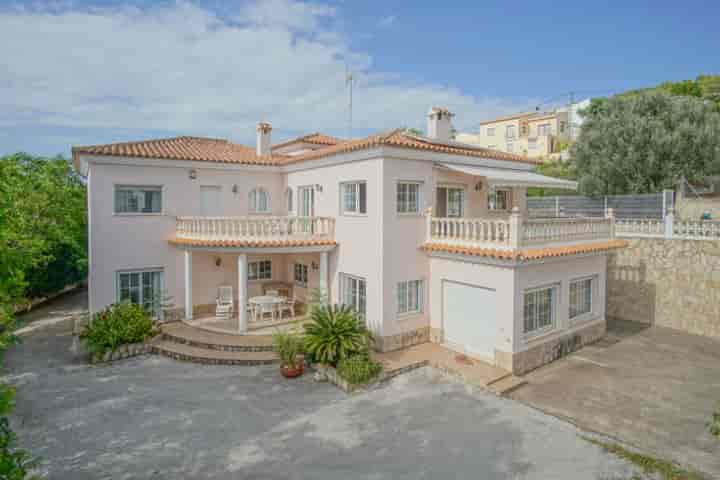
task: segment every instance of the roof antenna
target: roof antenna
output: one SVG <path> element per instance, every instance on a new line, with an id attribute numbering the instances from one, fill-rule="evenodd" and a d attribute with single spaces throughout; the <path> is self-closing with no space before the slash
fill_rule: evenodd
<path id="1" fill-rule="evenodd" d="M 345 68 L 345 83 L 346 87 L 349 87 L 348 108 L 348 116 L 347 135 L 347 139 L 351 141 L 352 135 L 352 122 L 353 118 L 352 114 L 353 106 L 353 89 L 354 77 L 352 71 L 350 71 L 346 61 Z"/>

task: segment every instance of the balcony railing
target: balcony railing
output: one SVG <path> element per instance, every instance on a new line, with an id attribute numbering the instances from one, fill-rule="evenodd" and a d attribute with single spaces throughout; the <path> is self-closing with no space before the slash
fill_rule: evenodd
<path id="1" fill-rule="evenodd" d="M 585 241 L 602 241 L 614 238 L 615 218 L 611 216 L 604 218 L 563 218 L 541 219 L 524 219 L 517 211 L 508 217 L 502 218 L 442 218 L 428 217 L 426 231 L 427 242 L 481 248 L 513 249 L 523 247 L 568 244 Z"/>
<path id="2" fill-rule="evenodd" d="M 239 241 L 296 240 L 334 240 L 335 219 L 328 217 L 306 217 L 252 216 L 250 217 L 177 217 L 176 224 L 176 237 L 180 239 L 199 240 L 235 240 Z"/>

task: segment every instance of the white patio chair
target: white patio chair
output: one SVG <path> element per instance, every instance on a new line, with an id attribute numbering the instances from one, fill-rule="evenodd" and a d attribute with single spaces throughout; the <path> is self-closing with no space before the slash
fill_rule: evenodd
<path id="1" fill-rule="evenodd" d="M 218 293 L 216 303 L 216 317 L 221 318 L 228 318 L 232 315 L 233 311 L 233 295 L 231 286 L 219 286 L 218 289 Z"/>
<path id="2" fill-rule="evenodd" d="M 272 296 L 277 297 L 279 296 L 279 291 L 274 289 L 272 290 L 266 290 L 265 294 L 268 296 Z"/>
<path id="3" fill-rule="evenodd" d="M 295 310 L 295 306 L 297 305 L 298 301 L 293 292 L 293 297 L 284 302 L 280 306 L 280 310 L 279 314 L 280 320 L 282 320 L 284 312 L 290 312 L 293 319 L 296 315 Z"/>
<path id="4" fill-rule="evenodd" d="M 265 315 L 269 313 L 270 315 L 270 321 L 274 321 L 277 311 L 276 304 L 267 303 L 263 303 L 256 307 L 259 315 L 260 321 L 266 321 Z"/>

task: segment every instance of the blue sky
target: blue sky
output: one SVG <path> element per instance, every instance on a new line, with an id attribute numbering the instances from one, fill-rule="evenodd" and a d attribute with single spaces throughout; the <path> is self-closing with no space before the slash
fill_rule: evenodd
<path id="1" fill-rule="evenodd" d="M 220 137 L 252 144 L 257 120 L 271 121 L 276 141 L 316 129 L 340 136 L 346 135 L 347 95 L 343 80 L 346 63 L 356 74 L 353 135 L 402 125 L 424 128 L 424 114 L 431 105 L 446 105 L 457 114 L 455 124 L 461 130 L 476 130 L 480 120 L 541 105 L 544 109 L 565 101 L 572 90 L 578 98 L 601 95 L 720 71 L 720 27 L 720 2 L 514 2 L 466 1 L 331 1 L 299 2 L 294 0 L 165 2 L 64 1 L 0 4 L 0 155 L 20 150 L 38 154 L 69 154 L 70 146 L 185 134 Z"/>

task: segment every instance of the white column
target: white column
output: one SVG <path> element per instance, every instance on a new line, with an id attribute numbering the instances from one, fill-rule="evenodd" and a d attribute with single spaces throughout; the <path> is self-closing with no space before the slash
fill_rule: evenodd
<path id="1" fill-rule="evenodd" d="M 320 252 L 319 277 L 319 287 L 320 291 L 321 301 L 326 303 L 330 303 L 328 287 L 328 278 L 329 274 L 328 259 L 328 252 Z"/>
<path id="2" fill-rule="evenodd" d="M 248 326 L 248 312 L 247 308 L 248 302 L 248 294 L 247 273 L 248 269 L 247 262 L 247 254 L 240 254 L 238 257 L 238 327 L 239 333 L 246 333 Z"/>
<path id="3" fill-rule="evenodd" d="M 513 207 L 509 220 L 509 229 L 510 229 L 508 241 L 509 245 L 513 248 L 517 248 L 521 246 L 522 234 L 522 218 L 520 213 L 520 209 L 516 206 L 517 207 Z"/>
<path id="4" fill-rule="evenodd" d="M 185 276 L 184 280 L 185 290 L 185 319 L 190 321 L 193 317 L 192 288 L 192 252 L 189 250 L 185 250 L 184 255 L 184 272 Z"/>
<path id="5" fill-rule="evenodd" d="M 664 222 L 664 237 L 669 239 L 673 238 L 674 232 L 674 210 L 671 205 L 667 210 L 667 214 L 665 215 Z"/>

